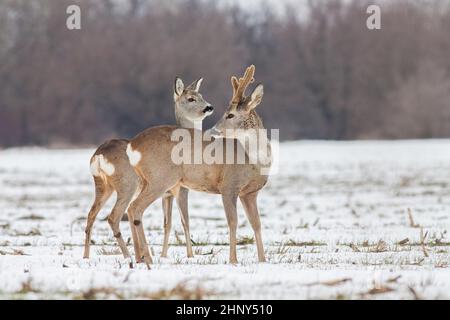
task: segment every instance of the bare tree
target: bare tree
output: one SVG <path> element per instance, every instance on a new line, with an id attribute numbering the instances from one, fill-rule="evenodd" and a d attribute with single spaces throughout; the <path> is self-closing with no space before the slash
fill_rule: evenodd
<path id="1" fill-rule="evenodd" d="M 251 11 L 236 7 L 219 6 L 215 1 L 195 0 L 166 1 L 116 0 L 0 0 L 0 146 L 35 144 L 96 144 L 110 137 L 131 137 L 146 127 L 173 122 L 170 88 L 175 75 L 191 78 L 203 76 L 206 80 L 204 89 L 220 113 L 229 100 L 228 77 L 251 63 L 258 65 L 258 77 L 265 85 L 266 97 L 260 112 L 268 128 L 281 128 L 281 137 L 285 139 L 312 138 L 328 138 L 332 139 L 449 137 L 448 125 L 445 119 L 448 97 L 445 90 L 450 74 L 450 37 L 450 1 L 439 1 L 432 4 L 407 0 L 391 2 L 382 1 L 382 30 L 370 31 L 365 26 L 369 1 L 318 0 L 309 2 L 306 16 L 301 16 L 295 6 L 287 7 L 283 16 L 275 15 L 267 4 Z M 82 30 L 70 31 L 65 27 L 66 7 L 74 2 L 82 7 Z M 422 115 L 425 100 L 431 113 Z M 209 126 L 216 120 L 213 116 L 204 126 Z M 409 115 L 402 120 L 399 114 Z"/>

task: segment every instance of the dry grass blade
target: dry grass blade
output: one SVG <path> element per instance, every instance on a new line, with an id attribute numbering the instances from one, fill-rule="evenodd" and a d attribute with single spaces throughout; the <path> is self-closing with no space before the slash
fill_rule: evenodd
<path id="1" fill-rule="evenodd" d="M 381 294 L 390 292 L 395 291 L 394 289 L 388 286 L 384 285 L 378 285 L 380 286 L 375 286 L 367 292 L 367 294 L 372 295 Z"/>
<path id="2" fill-rule="evenodd" d="M 422 264 L 424 260 L 424 258 L 422 258 L 417 261 L 413 263 L 411 263 L 411 265 L 415 265 L 419 266 L 422 265 Z"/>
<path id="3" fill-rule="evenodd" d="M 415 300 L 422 300 L 421 296 L 419 295 L 413 287 L 409 286 L 408 287 L 409 290 L 413 296 Z"/>
<path id="4" fill-rule="evenodd" d="M 381 239 L 380 239 L 376 246 L 370 251 L 378 253 L 387 251 L 387 243 Z"/>
<path id="5" fill-rule="evenodd" d="M 425 245 L 425 241 L 428 234 L 428 232 L 427 231 L 424 235 L 423 230 L 423 229 L 421 226 L 420 231 L 420 239 L 421 247 L 425 257 L 429 257 L 429 255 L 426 249 Z"/>
<path id="6" fill-rule="evenodd" d="M 287 200 L 282 200 L 279 204 L 278 206 L 280 207 L 284 207 L 288 202 Z"/>
<path id="7" fill-rule="evenodd" d="M 413 218 L 412 211 L 409 207 L 408 209 L 408 214 L 410 225 L 410 227 L 415 228 L 419 228 L 420 226 L 420 225 L 415 223 Z"/>
<path id="8" fill-rule="evenodd" d="M 205 252 L 199 253 L 199 255 L 213 255 L 214 253 L 213 248 L 210 249 L 212 250 Z"/>
<path id="9" fill-rule="evenodd" d="M 398 280 L 403 276 L 399 275 L 398 276 L 390 278 L 385 282 L 389 283 L 394 283 L 398 281 Z"/>
<path id="10" fill-rule="evenodd" d="M 41 216 L 33 214 L 25 216 L 23 216 L 17 219 L 20 220 L 44 220 L 45 218 Z"/>
<path id="11" fill-rule="evenodd" d="M 405 239 L 399 241 L 398 244 L 399 245 L 405 245 L 409 242 L 409 238 L 405 238 Z"/>
<path id="12" fill-rule="evenodd" d="M 339 279 L 327 281 L 321 283 L 322 285 L 329 286 L 334 286 L 342 284 L 353 280 L 350 278 L 341 278 L 343 279 Z"/>
<path id="13" fill-rule="evenodd" d="M 178 233 L 175 229 L 175 234 L 176 244 L 179 245 L 183 245 L 185 244 L 183 239 L 181 237 L 179 233 L 179 231 Z"/>
<path id="14" fill-rule="evenodd" d="M 351 243 L 349 246 L 353 251 L 354 252 L 361 252 L 357 246 L 355 244 Z"/>
<path id="15" fill-rule="evenodd" d="M 280 244 L 277 248 L 275 252 L 275 253 L 280 255 L 284 255 L 289 252 L 289 247 L 284 244 Z"/>
<path id="16" fill-rule="evenodd" d="M 150 293 L 145 293 L 141 294 L 142 297 L 147 299 L 156 300 L 179 299 L 180 300 L 201 300 L 205 298 L 212 293 L 198 286 L 191 288 L 187 288 L 185 281 L 177 285 L 171 289 L 162 289 L 158 291 Z"/>
<path id="17" fill-rule="evenodd" d="M 244 245 L 253 244 L 254 242 L 254 238 L 252 237 L 244 236 L 240 238 L 237 241 L 237 245 Z"/>
<path id="18" fill-rule="evenodd" d="M 353 280 L 350 278 L 340 278 L 342 279 L 337 279 L 325 281 L 319 282 L 314 282 L 306 285 L 309 286 L 321 285 L 330 286 L 336 286 Z"/>

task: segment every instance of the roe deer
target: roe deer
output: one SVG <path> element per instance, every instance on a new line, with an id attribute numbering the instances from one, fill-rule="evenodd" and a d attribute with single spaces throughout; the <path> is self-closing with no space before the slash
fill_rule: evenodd
<path id="1" fill-rule="evenodd" d="M 91 172 L 93 176 L 95 185 L 95 199 L 88 215 L 87 224 L 85 231 L 86 235 L 84 253 L 84 258 L 89 258 L 90 248 L 91 230 L 97 214 L 114 191 L 117 193 L 117 200 L 114 207 L 108 217 L 108 222 L 125 258 L 131 258 L 120 231 L 119 223 L 133 197 L 139 192 L 141 181 L 130 164 L 126 152 L 126 148 L 129 141 L 124 139 L 113 139 L 102 144 L 95 152 L 90 161 Z M 203 79 L 201 78 L 185 88 L 181 78 L 175 78 L 174 91 L 175 114 L 178 125 L 187 128 L 196 128 L 201 129 L 202 120 L 213 113 L 213 107 L 202 98 L 199 89 Z M 186 238 L 187 252 L 188 258 L 193 256 L 189 232 L 187 203 L 187 189 L 180 189 L 176 199 L 181 210 L 181 218 Z M 165 194 L 162 200 L 164 215 L 164 239 L 162 257 L 167 256 L 168 244 L 171 226 L 173 194 L 169 193 Z M 135 251 L 137 263 L 142 261 L 142 248 L 140 250 L 135 227 L 132 223 L 133 219 L 128 215 Z"/>
<path id="2" fill-rule="evenodd" d="M 260 83 L 247 98 L 244 93 L 248 85 L 254 81 L 253 77 L 255 69 L 253 65 L 247 69 L 243 78 L 232 77 L 233 96 L 227 111 L 219 122 L 215 125 L 211 131 L 214 135 L 232 139 L 227 139 L 235 149 L 240 148 L 244 152 L 246 159 L 245 164 L 227 163 L 223 157 L 220 165 L 216 163 L 210 164 L 175 164 L 171 157 L 172 150 L 178 142 L 172 140 L 172 135 L 178 128 L 174 126 L 160 126 L 146 129 L 130 141 L 127 148 L 127 152 L 130 162 L 143 182 L 141 192 L 131 204 L 128 211 L 136 226 L 142 226 L 142 217 L 145 210 L 150 204 L 169 190 L 174 194 L 179 194 L 180 187 L 221 195 L 229 228 L 230 248 L 229 263 L 237 263 L 236 246 L 237 213 L 236 204 L 239 196 L 255 234 L 259 262 L 264 262 L 265 258 L 261 234 L 261 225 L 257 205 L 257 194 L 267 182 L 269 176 L 261 174 L 261 163 L 250 164 L 248 160 L 251 155 L 246 144 L 242 144 L 241 139 L 245 137 L 250 130 L 264 129 L 261 119 L 254 110 L 256 106 L 260 104 L 263 94 L 263 87 Z M 144 248 L 144 260 L 148 267 L 152 260 L 143 229 L 139 228 L 137 239 Z M 241 129 L 237 135 L 232 135 L 226 129 Z M 265 166 L 270 167 L 271 157 L 269 153 Z M 195 143 L 191 143 L 191 154 L 195 152 L 194 147 Z M 265 136 L 265 141 L 270 153 L 270 144 Z M 204 143 L 200 146 L 205 149 L 210 143 Z M 189 130 L 192 137 L 196 130 Z M 228 151 L 228 142 L 226 146 Z"/>

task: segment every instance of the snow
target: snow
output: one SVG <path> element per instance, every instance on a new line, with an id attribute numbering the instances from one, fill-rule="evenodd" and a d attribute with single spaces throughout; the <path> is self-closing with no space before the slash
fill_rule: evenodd
<path id="1" fill-rule="evenodd" d="M 155 262 L 150 271 L 140 264 L 131 270 L 120 254 L 108 223 L 104 219 L 114 203 L 112 198 L 100 213 L 94 226 L 90 260 L 82 259 L 86 216 L 92 202 L 94 189 L 88 163 L 94 149 L 72 150 L 52 150 L 36 148 L 0 150 L 0 298 L 133 298 L 169 298 L 198 297 L 208 299 L 236 298 L 245 299 L 450 299 L 450 241 L 447 236 L 450 225 L 450 140 L 424 140 L 420 141 L 392 141 L 333 142 L 319 141 L 288 142 L 280 144 L 280 168 L 277 175 L 271 176 L 268 185 L 260 192 L 259 201 L 267 263 L 257 263 L 256 244 L 242 244 L 238 246 L 238 265 L 228 265 L 228 232 L 220 196 L 191 192 L 189 200 L 191 235 L 194 242 L 194 258 L 186 258 L 181 222 L 175 205 L 168 259 L 160 258 L 163 232 L 163 217 L 160 201 L 155 202 L 144 215 L 144 224 Z M 239 221 L 238 236 L 243 241 L 254 236 L 239 203 Z M 121 230 L 126 240 L 130 236 L 128 222 L 121 222 Z M 421 245 L 421 227 L 426 238 Z M 409 209 L 415 225 L 410 224 Z"/>

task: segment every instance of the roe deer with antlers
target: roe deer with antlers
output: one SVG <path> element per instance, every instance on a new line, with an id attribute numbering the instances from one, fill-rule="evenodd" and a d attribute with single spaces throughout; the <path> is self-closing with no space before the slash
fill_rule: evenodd
<path id="1" fill-rule="evenodd" d="M 221 119 L 210 132 L 219 137 L 234 139 L 231 144 L 235 149 L 240 148 L 244 153 L 247 161 L 241 165 L 234 162 L 230 164 L 223 158 L 221 164 L 216 163 L 210 164 L 176 164 L 171 157 L 172 150 L 179 143 L 171 139 L 172 135 L 178 128 L 174 126 L 162 126 L 149 128 L 132 139 L 128 145 L 127 152 L 131 163 L 143 182 L 141 192 L 131 204 L 128 211 L 136 226 L 142 226 L 142 217 L 145 210 L 151 203 L 168 191 L 178 195 L 180 188 L 185 188 L 222 195 L 222 199 L 229 228 L 230 248 L 229 263 L 237 263 L 236 246 L 237 212 L 236 207 L 239 196 L 255 234 L 259 261 L 264 262 L 265 258 L 261 233 L 261 225 L 257 205 L 257 194 L 267 182 L 269 176 L 261 173 L 262 164 L 257 162 L 253 164 L 249 163 L 249 158 L 253 156 L 248 148 L 248 144 L 242 143 L 247 137 L 250 130 L 264 129 L 262 122 L 255 109 L 261 102 L 263 94 L 263 88 L 262 84 L 257 85 L 250 96 L 245 96 L 245 91 L 248 85 L 254 81 L 253 77 L 255 69 L 253 65 L 246 69 L 244 77 L 238 79 L 232 76 L 233 96 L 227 111 Z M 143 230 L 141 227 L 138 231 L 138 240 L 144 248 L 144 260 L 148 267 L 152 260 Z M 271 163 L 270 144 L 266 137 L 264 147 L 269 149 L 264 166 L 269 168 Z M 194 153 L 195 143 L 192 143 L 190 152 Z M 204 149 L 210 144 L 202 143 L 200 147 Z M 228 129 L 239 129 L 233 134 Z M 190 130 L 191 138 L 195 134 L 194 130 Z M 226 146 L 228 151 L 228 142 Z"/>
<path id="2" fill-rule="evenodd" d="M 141 181 L 130 164 L 126 151 L 129 141 L 124 139 L 113 139 L 102 144 L 95 152 L 90 161 L 91 171 L 95 185 L 95 199 L 88 215 L 87 224 L 85 231 L 86 235 L 84 253 L 84 258 L 89 258 L 92 226 L 98 213 L 114 191 L 117 193 L 117 199 L 114 207 L 108 217 L 108 222 L 118 243 L 124 258 L 131 258 L 120 231 L 119 223 L 133 197 L 139 192 Z M 213 110 L 212 106 L 202 98 L 199 89 L 203 79 L 201 78 L 185 88 L 181 78 L 175 78 L 174 91 L 175 113 L 178 126 L 201 129 L 203 119 L 212 114 Z M 181 188 L 175 196 L 180 210 L 182 223 L 186 238 L 187 256 L 192 258 L 193 254 L 191 245 L 188 221 L 187 201 L 188 189 Z M 164 215 L 164 237 L 163 248 L 161 256 L 166 257 L 171 226 L 173 194 L 169 192 L 164 195 L 162 200 Z M 137 237 L 136 228 L 132 223 L 133 219 L 128 214 L 137 262 L 141 262 L 143 253 Z"/>

